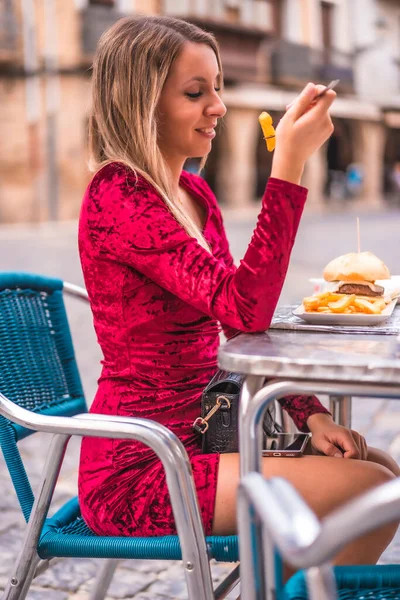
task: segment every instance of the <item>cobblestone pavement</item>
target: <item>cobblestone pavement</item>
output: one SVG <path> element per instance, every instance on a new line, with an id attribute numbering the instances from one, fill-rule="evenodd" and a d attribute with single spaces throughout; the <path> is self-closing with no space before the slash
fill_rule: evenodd
<path id="1" fill-rule="evenodd" d="M 0 227 L 0 270 L 24 270 L 56 276 L 81 285 L 82 280 L 76 246 L 76 223 L 66 223 L 61 225 Z M 355 216 L 328 213 L 317 215 L 305 215 L 300 228 L 281 302 L 295 302 L 311 291 L 308 277 L 319 276 L 327 261 L 336 255 L 356 249 Z M 187 598 L 182 565 L 175 561 L 125 561 L 120 564 L 108 593 L 107 599 L 163 600 Z M 86 559 L 66 559 L 59 562 L 35 580 L 28 598 L 32 600 L 85 600 L 99 567 L 99 561 Z M 400 403 L 393 401 L 359 399 L 354 402 L 353 426 L 364 434 L 370 444 L 390 451 L 399 461 L 400 457 Z M 86 394 L 89 403 L 94 394 L 99 368 L 100 353 L 97 347 L 88 306 L 76 300 L 68 300 L 67 305 L 79 364 Z M 22 521 L 3 461 L 0 458 L 0 479 L 2 492 L 0 499 L 0 589 L 4 588 L 15 556 L 21 545 Z M 386 262 L 394 274 L 400 274 L 400 246 L 397 238 L 399 214 L 394 212 L 363 214 L 361 218 L 361 247 L 375 252 Z M 73 439 L 70 443 L 56 490 L 53 511 L 76 492 L 77 464 L 79 440 Z M 251 234 L 256 214 L 226 214 L 226 223 L 233 253 L 237 260 L 242 256 Z M 22 441 L 21 448 L 28 472 L 35 486 L 38 482 L 44 457 L 43 450 L 50 439 L 44 434 L 38 434 Z M 397 536 L 383 556 L 381 562 L 396 562 L 400 556 L 400 536 Z M 233 565 L 213 564 L 212 569 L 215 583 L 228 573 Z"/>

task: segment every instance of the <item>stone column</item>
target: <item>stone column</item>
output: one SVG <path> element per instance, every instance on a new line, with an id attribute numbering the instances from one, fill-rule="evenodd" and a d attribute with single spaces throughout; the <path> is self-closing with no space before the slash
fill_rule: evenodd
<path id="1" fill-rule="evenodd" d="M 323 144 L 325 145 L 317 150 L 308 160 L 306 164 L 301 184 L 309 189 L 306 207 L 312 209 L 322 209 L 324 206 L 324 188 L 327 175 L 327 160 L 326 156 L 327 148 L 327 144 Z"/>
<path id="2" fill-rule="evenodd" d="M 223 133 L 221 137 L 221 148 L 219 154 L 217 189 L 218 198 L 222 200 L 228 207 L 239 208 L 251 205 L 255 196 L 256 174 L 256 149 L 259 132 L 258 116 L 260 111 L 253 109 L 231 107 L 224 118 Z"/>
<path id="3" fill-rule="evenodd" d="M 364 205 L 377 208 L 383 204 L 383 179 L 384 157 L 386 135 L 384 126 L 381 122 L 353 121 L 352 129 L 354 138 L 354 155 L 355 161 L 362 164 L 364 171 L 364 182 L 362 198 Z"/>

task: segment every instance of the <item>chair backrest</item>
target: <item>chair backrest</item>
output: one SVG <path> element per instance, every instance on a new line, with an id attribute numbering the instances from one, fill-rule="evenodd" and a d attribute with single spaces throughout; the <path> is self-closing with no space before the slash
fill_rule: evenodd
<path id="1" fill-rule="evenodd" d="M 85 399 L 76 361 L 66 312 L 63 299 L 63 284 L 62 280 L 22 273 L 0 273 L 0 392 L 10 400 L 27 409 L 38 413 L 59 416 L 70 416 L 87 411 Z M 31 487 L 16 443 L 33 432 L 0 417 L 0 443 L 25 519 L 29 518 L 34 499 Z"/>

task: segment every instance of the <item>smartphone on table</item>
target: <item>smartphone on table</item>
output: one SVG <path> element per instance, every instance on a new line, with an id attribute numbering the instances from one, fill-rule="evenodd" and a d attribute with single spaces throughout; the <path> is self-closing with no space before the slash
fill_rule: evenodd
<path id="1" fill-rule="evenodd" d="M 310 434 L 304 433 L 277 433 L 268 436 L 266 440 L 262 455 L 268 457 L 287 457 L 294 458 L 303 456 L 308 442 L 310 438 Z"/>

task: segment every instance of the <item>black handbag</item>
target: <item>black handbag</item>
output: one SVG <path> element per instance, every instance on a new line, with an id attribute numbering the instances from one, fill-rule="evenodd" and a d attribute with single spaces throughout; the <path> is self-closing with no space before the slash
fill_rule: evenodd
<path id="1" fill-rule="evenodd" d="M 246 376 L 234 373 L 218 370 L 202 393 L 201 404 L 201 416 L 197 418 L 193 424 L 194 431 L 202 436 L 202 453 L 223 453 L 238 452 L 238 419 L 239 397 Z M 283 431 L 280 425 L 275 422 L 275 404 L 271 402 L 265 413 L 263 423 L 264 436 L 268 436 L 274 433 Z"/>

